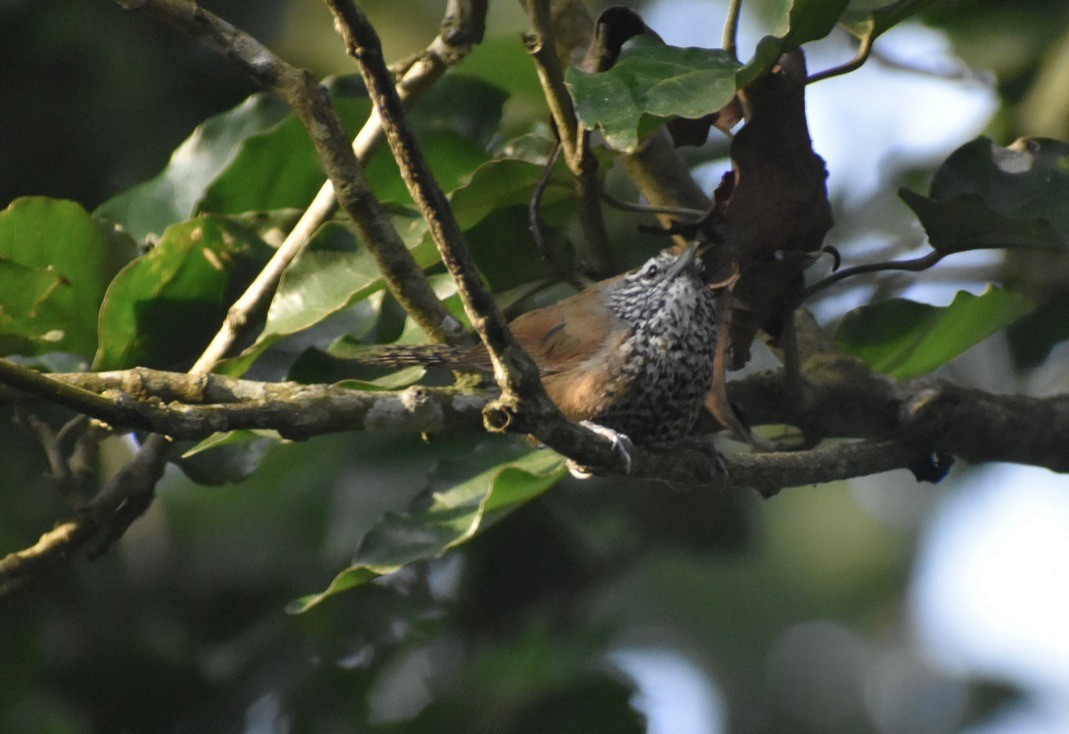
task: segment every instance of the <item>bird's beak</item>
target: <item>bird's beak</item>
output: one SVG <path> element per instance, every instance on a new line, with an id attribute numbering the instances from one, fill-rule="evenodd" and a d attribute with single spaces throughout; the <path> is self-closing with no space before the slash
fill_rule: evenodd
<path id="1" fill-rule="evenodd" d="M 680 254 L 676 261 L 672 265 L 665 274 L 665 280 L 672 280 L 689 268 L 694 261 L 697 254 L 697 243 L 691 243 L 684 252 Z"/>

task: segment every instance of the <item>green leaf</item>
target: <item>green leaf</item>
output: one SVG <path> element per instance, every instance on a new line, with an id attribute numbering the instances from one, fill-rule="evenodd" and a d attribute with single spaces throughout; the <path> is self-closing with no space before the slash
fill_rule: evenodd
<path id="1" fill-rule="evenodd" d="M 409 116 L 410 121 L 421 131 L 447 130 L 452 131 L 484 152 L 501 133 L 501 123 L 504 105 L 511 93 L 498 85 L 504 79 L 501 69 L 496 69 L 496 79 L 487 80 L 464 73 L 449 72 L 420 97 Z M 529 58 L 521 49 L 520 54 L 526 63 L 528 73 L 533 75 Z"/>
<path id="2" fill-rule="evenodd" d="M 435 491 L 429 506 L 403 514 L 388 514 L 364 536 L 351 565 L 334 579 L 326 591 L 298 599 L 288 609 L 295 613 L 303 612 L 333 595 L 396 571 L 410 563 L 439 557 L 449 550 L 469 541 L 485 526 L 544 492 L 565 476 L 564 460 L 548 449 L 535 450 L 523 444 L 495 441 L 485 445 L 464 462 L 454 462 L 440 473 L 435 484 L 445 484 L 446 488 Z"/>
<path id="3" fill-rule="evenodd" d="M 420 143 L 432 173 L 444 191 L 450 191 L 466 183 L 477 168 L 489 160 L 489 156 L 482 147 L 477 146 L 467 137 L 449 129 L 432 129 L 419 134 Z M 397 165 L 388 148 L 383 146 L 371 157 L 365 168 L 367 178 L 380 201 L 410 206 L 413 200 L 399 172 Z"/>
<path id="4" fill-rule="evenodd" d="M 263 353 L 282 338 L 307 329 L 342 311 L 384 287 L 384 281 L 370 252 L 360 244 L 347 225 L 340 222 L 328 222 L 319 229 L 309 244 L 297 257 L 283 275 L 269 309 L 264 329 L 253 344 L 237 357 L 223 362 L 217 371 L 234 376 L 242 374 Z M 395 218 L 395 224 L 421 267 L 427 267 L 438 259 L 433 245 L 412 246 L 423 241 L 426 225 L 422 219 Z"/>
<path id="5" fill-rule="evenodd" d="M 759 42 L 753 58 L 736 74 L 736 84 L 740 89 L 768 72 L 782 54 L 798 48 L 808 42 L 824 38 L 834 29 L 847 7 L 849 0 L 792 0 L 786 4 L 772 34 L 766 36 Z"/>
<path id="6" fill-rule="evenodd" d="M 221 217 L 203 216 L 167 228 L 157 245 L 150 252 L 127 265 L 115 278 L 108 289 L 100 313 L 100 337 L 93 369 L 103 370 L 143 366 L 174 369 L 187 367 L 216 332 L 230 304 L 270 255 L 270 248 L 247 229 Z"/>
<path id="7" fill-rule="evenodd" d="M 836 340 L 842 348 L 864 360 L 873 370 L 898 378 L 909 378 L 925 374 L 949 361 L 1031 311 L 1034 304 L 1017 294 L 989 286 L 983 293 L 977 296 L 961 290 L 949 306 L 939 307 L 903 299 L 892 299 L 852 311 L 844 317 L 837 330 Z"/>
<path id="8" fill-rule="evenodd" d="M 466 230 L 475 226 L 496 210 L 511 206 L 528 206 L 533 190 L 542 174 L 543 166 L 521 160 L 504 158 L 488 162 L 476 169 L 468 182 L 451 194 L 451 204 L 459 224 Z M 574 190 L 561 168 L 552 178 L 543 198 L 543 211 L 565 201 L 574 201 Z"/>
<path id="9" fill-rule="evenodd" d="M 1069 142 L 1037 138 L 1023 138 L 1006 147 L 1000 147 L 987 138 L 982 137 L 966 144 L 951 154 L 935 173 L 930 192 L 930 198 L 943 199 L 972 194 L 981 197 L 992 211 L 1003 216 L 1039 220 L 1047 223 L 1060 237 L 1063 247 L 1069 247 L 1069 178 Z"/>
<path id="10" fill-rule="evenodd" d="M 257 471 L 268 452 L 282 441 L 276 431 L 239 430 L 215 434 L 189 448 L 173 461 L 192 481 L 202 485 L 215 486 L 239 482 L 251 476 Z"/>
<path id="11" fill-rule="evenodd" d="M 739 64 L 723 50 L 668 46 L 640 36 L 623 50 L 617 62 L 607 71 L 588 74 L 569 67 L 566 77 L 568 87 L 575 101 L 577 114 L 586 127 L 600 129 L 609 145 L 616 150 L 630 153 L 636 150 L 641 138 L 641 131 L 649 127 L 650 120 L 663 121 L 672 117 L 699 118 L 719 110 L 731 100 L 736 91 L 735 74 Z"/>
<path id="12" fill-rule="evenodd" d="M 923 226 L 932 247 L 944 255 L 972 250 L 1029 247 L 1062 249 L 1062 240 L 1045 219 L 1005 216 L 991 209 L 979 194 L 964 194 L 945 199 L 931 199 L 902 188 L 898 195 L 914 212 Z"/>
<path id="13" fill-rule="evenodd" d="M 245 140 L 276 125 L 286 117 L 289 111 L 288 107 L 275 96 L 259 93 L 251 96 L 235 108 L 210 118 L 199 126 L 174 152 L 166 168 L 154 178 L 108 200 L 95 211 L 94 215 L 120 223 L 136 239 L 141 240 L 149 235 L 162 233 L 169 225 L 188 219 L 194 212 L 206 189 L 236 158 Z"/>
<path id="14" fill-rule="evenodd" d="M 295 115 L 289 115 L 276 125 L 241 141 L 232 160 L 207 187 L 195 205 L 198 212 L 226 213 L 235 214 L 250 211 L 268 211 L 287 208 L 306 208 L 327 179 L 319 165 L 316 150 L 301 121 Z M 336 92 L 333 96 L 336 109 L 347 127 L 353 128 L 370 114 L 371 103 L 365 98 L 355 99 Z"/>
<path id="15" fill-rule="evenodd" d="M 1007 148 L 996 145 L 986 138 L 978 138 L 953 152 L 935 173 L 928 198 L 902 188 L 898 194 L 916 214 L 927 232 L 932 248 L 946 254 L 976 249 L 1034 247 L 1065 251 L 1069 244 L 1069 143 L 1040 139 L 1022 139 Z"/>
<path id="16" fill-rule="evenodd" d="M 57 351 L 71 352 L 90 357 L 96 349 L 98 312 L 108 284 L 121 267 L 135 256 L 135 245 L 128 237 L 97 221 L 79 205 L 74 202 L 37 197 L 15 199 L 0 215 L 0 353 L 34 355 Z"/>

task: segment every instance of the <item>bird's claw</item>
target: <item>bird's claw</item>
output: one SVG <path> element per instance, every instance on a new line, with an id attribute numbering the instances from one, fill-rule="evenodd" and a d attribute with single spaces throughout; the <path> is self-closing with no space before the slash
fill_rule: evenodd
<path id="1" fill-rule="evenodd" d="M 627 435 L 591 421 L 585 420 L 579 423 L 592 431 L 610 440 L 614 450 L 620 458 L 624 466 L 624 475 L 629 474 L 632 467 L 631 451 L 634 445 Z M 580 465 L 572 460 L 568 460 L 567 464 L 570 474 L 577 479 L 587 479 L 593 475 L 589 468 Z"/>
<path id="2" fill-rule="evenodd" d="M 687 436 L 680 442 L 685 446 L 697 450 L 711 458 L 714 463 L 716 473 L 729 478 L 729 472 L 723 456 L 710 436 Z"/>

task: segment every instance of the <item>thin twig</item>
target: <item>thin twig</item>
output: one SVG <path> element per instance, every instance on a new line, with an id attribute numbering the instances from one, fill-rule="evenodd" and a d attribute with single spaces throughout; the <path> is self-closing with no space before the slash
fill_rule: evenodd
<path id="1" fill-rule="evenodd" d="M 592 258 L 595 271 L 606 274 L 612 271 L 612 256 L 600 201 L 601 186 L 597 176 L 598 162 L 589 146 L 589 132 L 580 123 L 564 81 L 564 74 L 555 44 L 549 0 L 526 0 L 525 4 L 531 23 L 531 29 L 525 36 L 525 44 L 535 63 L 538 74 L 563 151 L 565 160 L 572 174 L 580 207 L 580 221 Z"/>
<path id="2" fill-rule="evenodd" d="M 552 175 L 557 162 L 561 156 L 562 147 L 559 140 L 554 146 L 552 151 L 534 188 L 528 209 L 528 227 L 537 248 L 544 260 L 551 261 L 550 254 L 543 235 L 543 223 L 540 210 L 543 197 Z"/>
<path id="3" fill-rule="evenodd" d="M 455 279 L 470 320 L 486 344 L 495 363 L 495 370 L 505 392 L 514 391 L 513 377 L 504 366 L 504 353 L 519 351 L 508 330 L 506 321 L 481 280 L 445 194 L 436 181 L 408 123 L 384 62 L 380 40 L 368 19 L 352 0 L 326 0 L 334 14 L 350 55 L 355 58 L 378 113 L 405 183 L 425 219 L 446 266 Z M 537 370 L 528 358 L 528 368 L 521 370 L 537 377 Z"/>
<path id="4" fill-rule="evenodd" d="M 388 287 L 423 330 L 436 340 L 446 340 L 454 331 L 455 320 L 438 300 L 421 269 L 405 246 L 387 214 L 370 189 L 342 125 L 324 87 L 308 72 L 289 65 L 248 34 L 188 0 L 137 0 L 136 6 L 199 40 L 234 61 L 257 83 L 282 97 L 305 126 L 316 149 L 321 165 L 331 181 L 340 204 L 352 220 L 362 241 L 376 260 Z"/>
<path id="5" fill-rule="evenodd" d="M 604 190 L 601 195 L 604 202 L 617 210 L 647 214 L 662 214 L 677 218 L 696 221 L 702 218 L 707 212 L 686 207 L 675 206 L 642 204 L 630 202 L 620 199 Z"/>
<path id="6" fill-rule="evenodd" d="M 396 161 L 411 194 L 427 221 L 443 262 L 455 281 L 467 315 L 488 350 L 503 397 L 484 412 L 484 419 L 491 430 L 510 430 L 532 434 L 547 445 L 593 467 L 618 466 L 621 460 L 608 441 L 589 430 L 565 419 L 543 389 L 538 368 L 513 338 L 497 305 L 482 282 L 448 202 L 432 174 L 409 126 L 392 84 L 382 54 L 381 43 L 372 25 L 352 0 L 327 0 L 350 54 L 355 58 L 382 121 Z"/>

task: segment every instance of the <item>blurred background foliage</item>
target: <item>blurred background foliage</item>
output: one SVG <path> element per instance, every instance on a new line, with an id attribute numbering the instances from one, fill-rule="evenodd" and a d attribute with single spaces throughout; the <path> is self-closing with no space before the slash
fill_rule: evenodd
<path id="1" fill-rule="evenodd" d="M 290 600 L 321 588 L 348 562 L 361 535 L 386 511 L 403 511 L 455 457 L 469 455 L 490 438 L 353 435 L 327 436 L 274 449 L 255 475 L 237 484 L 198 487 L 177 471 L 167 474 L 152 508 L 108 555 L 72 568 L 0 606 L 0 732 L 628 732 L 951 732 L 977 725 L 1026 692 L 1016 681 L 935 664 L 916 641 L 908 594 L 921 539 L 942 497 L 969 485 L 982 470 L 959 468 L 944 486 L 917 485 L 905 471 L 855 483 L 787 491 L 769 503 L 741 494 L 710 495 L 618 479 L 562 483 L 454 554 L 335 598 L 298 617 L 285 614 Z M 0 205 L 30 193 L 77 200 L 88 209 L 157 174 L 195 125 L 257 91 L 236 68 L 155 20 L 106 2 L 15 0 L 0 5 Z M 970 68 L 991 74 L 998 107 L 987 132 L 1004 145 L 1018 135 L 1069 136 L 1069 10 L 1062 0 L 936 2 L 922 17 Z M 318 0 L 216 0 L 207 6 L 320 76 L 353 72 Z M 26 547 L 67 510 L 47 481 L 40 446 L 5 417 L 0 429 L 0 462 L 5 475 L 0 549 Z M 526 23 L 519 3 L 493 2 L 486 44 L 461 69 L 508 89 L 502 127 L 515 133 L 538 126 L 544 114 L 534 71 L 512 52 Z M 909 239 L 904 209 L 888 203 L 903 182 L 919 189 L 937 161 L 884 159 L 879 186 L 860 198 L 837 190 L 835 244 L 848 255 L 873 238 Z M 444 2 L 363 2 L 383 37 L 389 60 L 422 48 L 436 32 Z M 1015 389 L 1033 379 L 985 346 L 951 363 L 944 373 L 982 388 Z M 722 5 L 689 3 L 711 44 L 718 43 Z M 132 449 L 119 441 L 107 446 L 101 463 L 113 472 Z M 613 219 L 611 228 L 641 253 L 633 219 Z M 911 282 L 889 277 L 866 298 L 906 290 Z M 692 155 L 698 164 L 724 156 L 724 146 L 715 141 Z M 823 311 L 831 317 L 853 304 L 829 293 Z M 1065 278 L 1044 297 L 1063 310 Z M 902 116 L 928 115 L 902 99 Z"/>

